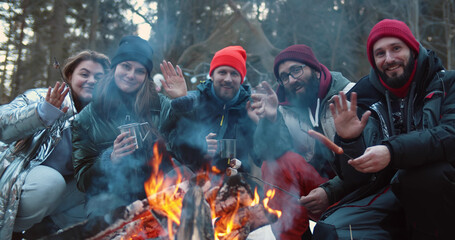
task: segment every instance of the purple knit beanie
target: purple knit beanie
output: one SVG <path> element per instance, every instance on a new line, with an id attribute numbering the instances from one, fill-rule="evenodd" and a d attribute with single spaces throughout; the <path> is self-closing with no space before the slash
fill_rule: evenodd
<path id="1" fill-rule="evenodd" d="M 274 73 L 277 79 L 279 78 L 278 68 L 280 64 L 288 60 L 292 60 L 303 63 L 320 72 L 321 72 L 321 67 L 319 62 L 316 58 L 311 48 L 303 44 L 299 44 L 297 45 L 293 45 L 281 51 L 276 57 L 274 63 Z"/>

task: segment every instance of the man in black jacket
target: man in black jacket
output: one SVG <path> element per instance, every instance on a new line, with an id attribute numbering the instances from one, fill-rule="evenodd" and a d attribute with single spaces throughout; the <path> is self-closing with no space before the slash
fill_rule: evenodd
<path id="1" fill-rule="evenodd" d="M 424 48 L 415 38 L 406 24 L 397 20 L 386 19 L 375 25 L 370 33 L 367 44 L 367 54 L 372 68 L 370 74 L 359 81 L 349 94 L 351 105 L 347 106 L 346 96 L 341 93 L 341 99 L 335 99 L 335 104 L 331 106 L 337 131 L 337 141 L 352 159 L 344 155 L 336 159 L 338 173 L 344 181 L 357 184 L 356 199 L 351 198 L 351 204 L 368 196 L 379 197 L 388 191 L 388 184 L 404 209 L 407 230 L 405 238 L 418 239 L 449 239 L 453 237 L 451 228 L 454 222 L 455 198 L 455 71 L 445 71 L 439 58 L 431 51 Z M 340 210 L 327 210 L 325 220 L 335 217 Z M 359 222 L 351 222 L 352 226 L 363 224 Z M 390 219 L 384 219 L 381 224 Z M 364 115 L 359 119 L 360 114 Z"/>
<path id="2" fill-rule="evenodd" d="M 246 51 L 240 46 L 229 46 L 216 52 L 211 62 L 209 71 L 210 79 L 198 85 L 196 90 L 188 92 L 187 96 L 174 99 L 171 105 L 175 110 L 181 112 L 187 112 L 187 117 L 179 119 L 176 128 L 170 133 L 169 142 L 174 155 L 178 160 L 194 171 L 204 170 L 215 165 L 219 170 L 224 172 L 228 168 L 227 160 L 220 158 L 217 142 L 222 139 L 236 139 L 236 158 L 243 162 L 239 171 L 251 172 L 254 164 L 252 159 L 253 139 L 253 134 L 256 128 L 256 124 L 249 117 L 246 109 L 246 105 L 250 98 L 250 87 L 243 84 L 247 71 L 246 66 Z M 169 66 L 170 73 L 165 72 L 166 78 L 173 70 L 173 66 Z"/>

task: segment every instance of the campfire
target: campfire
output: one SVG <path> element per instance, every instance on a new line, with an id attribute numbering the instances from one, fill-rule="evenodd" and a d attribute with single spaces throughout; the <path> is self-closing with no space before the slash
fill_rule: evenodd
<path id="1" fill-rule="evenodd" d="M 275 193 L 273 190 L 269 190 L 261 201 L 256 188 L 253 192 L 250 186 L 241 174 L 226 176 L 216 180 L 215 175 L 219 178 L 219 169 L 193 174 L 190 178 L 184 169 L 176 167 L 174 175 L 166 175 L 158 169 L 164 157 L 160 152 L 160 144 L 154 144 L 154 157 L 150 161 L 153 170 L 149 179 L 143 184 L 147 195 L 146 199 L 136 201 L 127 206 L 119 207 L 103 217 L 92 218 L 82 223 L 47 237 L 49 239 L 111 239 L 132 240 L 153 239 L 172 240 L 195 239 L 226 240 L 263 239 L 272 235 L 270 224 L 274 222 L 281 216 L 281 212 L 268 207 L 268 202 L 273 198 Z"/>

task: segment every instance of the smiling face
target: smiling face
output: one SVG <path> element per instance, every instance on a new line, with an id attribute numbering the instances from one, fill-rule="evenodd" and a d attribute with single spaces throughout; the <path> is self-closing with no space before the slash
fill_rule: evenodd
<path id="1" fill-rule="evenodd" d="M 241 76 L 237 70 L 231 67 L 227 66 L 220 66 L 214 70 L 211 77 L 213 81 L 213 85 L 216 95 L 221 99 L 225 101 L 229 101 L 229 100 L 233 99 L 239 90 L 241 83 Z"/>
<path id="2" fill-rule="evenodd" d="M 284 86 L 286 93 L 286 95 L 291 101 L 296 100 L 300 100 L 300 104 L 308 104 L 316 100 L 317 95 L 319 87 L 319 81 L 320 73 L 314 71 L 308 66 L 304 66 L 303 73 L 299 77 L 295 78 L 291 75 L 289 75 L 289 80 Z M 290 73 L 294 68 L 302 65 L 302 63 L 292 60 L 288 60 L 280 64 L 278 70 L 279 76 Z"/>
<path id="3" fill-rule="evenodd" d="M 95 62 L 91 60 L 85 60 L 80 62 L 73 72 L 68 78 L 69 83 L 71 84 L 71 88 L 74 96 L 84 105 L 88 103 L 92 99 L 95 83 L 103 78 L 105 73 L 103 66 L 99 63 Z"/>
<path id="4" fill-rule="evenodd" d="M 386 37 L 378 40 L 373 46 L 373 55 L 375 63 L 381 77 L 389 86 L 397 88 L 403 85 L 408 79 L 413 69 L 413 60 L 414 58 L 410 49 L 403 41 L 398 38 L 392 37 Z"/>
<path id="5" fill-rule="evenodd" d="M 117 64 L 114 75 L 116 85 L 122 92 L 127 93 L 132 93 L 137 91 L 141 87 L 145 80 L 147 74 L 147 70 L 141 63 L 134 61 L 127 61 Z"/>

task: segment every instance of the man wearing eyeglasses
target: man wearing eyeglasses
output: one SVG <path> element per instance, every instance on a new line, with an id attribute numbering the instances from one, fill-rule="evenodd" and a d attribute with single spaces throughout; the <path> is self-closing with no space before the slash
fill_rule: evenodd
<path id="1" fill-rule="evenodd" d="M 330 71 L 316 59 L 311 48 L 302 44 L 288 47 L 279 53 L 274 62 L 274 72 L 279 85 L 276 94 L 267 82 L 261 83 L 268 94 L 252 94 L 253 101 L 249 109 L 259 118 L 258 127 L 255 134 L 255 151 L 261 154 L 261 159 L 265 160 L 262 166 L 262 176 L 264 180 L 271 182 L 299 196 L 306 196 L 303 202 L 305 207 L 299 205 L 297 200 L 277 190 L 276 195 L 271 201 L 271 207 L 283 211 L 282 217 L 272 226 L 275 234 L 281 239 L 310 239 L 312 234 L 308 231 L 309 221 L 307 209 L 315 219 L 328 207 L 328 198 L 332 197 L 329 186 L 317 187 L 335 175 L 330 165 L 334 158 L 334 154 L 322 144 L 308 135 L 308 130 L 314 130 L 323 134 L 333 140 L 335 130 L 332 117 L 329 108 L 329 103 L 332 97 L 342 91 L 346 91 L 354 85 L 340 73 Z"/>

